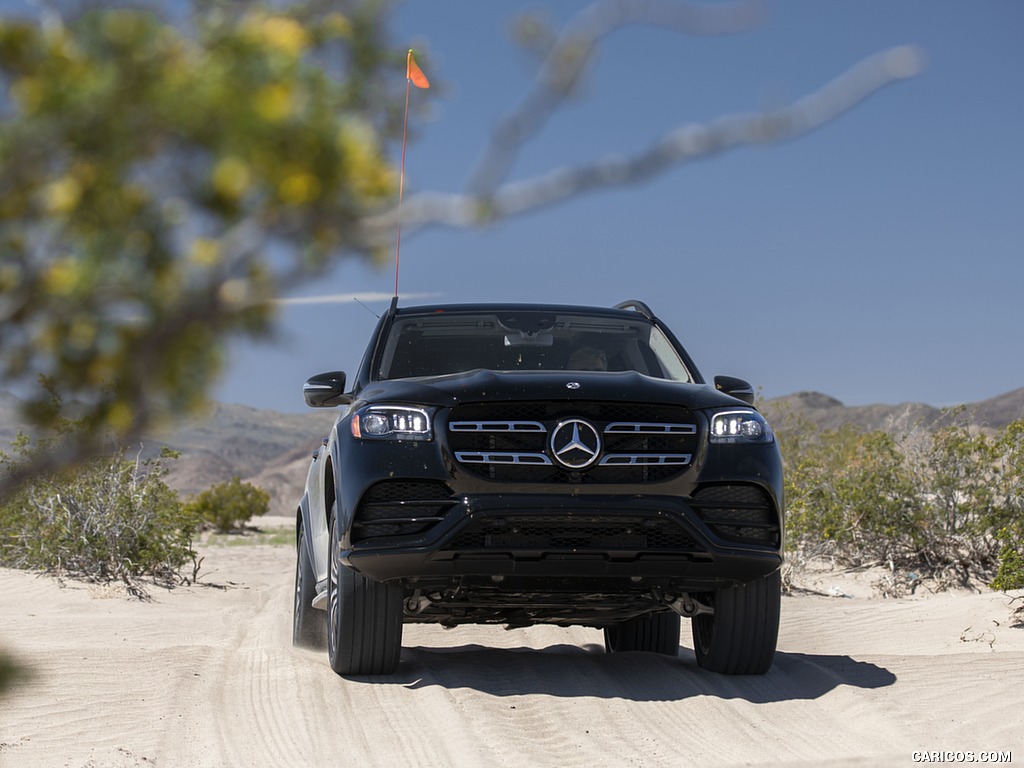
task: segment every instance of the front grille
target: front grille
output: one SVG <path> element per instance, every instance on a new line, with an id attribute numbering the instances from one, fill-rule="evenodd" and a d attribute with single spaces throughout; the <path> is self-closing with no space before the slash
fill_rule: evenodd
<path id="1" fill-rule="evenodd" d="M 697 446 L 697 428 L 693 413 L 684 407 L 621 403 L 558 401 L 552 402 L 498 403 L 461 405 L 453 409 L 448 422 L 448 442 L 456 461 L 473 474 L 498 482 L 626 484 L 663 481 L 678 475 L 690 465 Z M 586 419 L 601 433 L 602 455 L 592 466 L 576 471 L 561 466 L 552 456 L 549 443 L 551 433 L 561 421 L 570 418 Z"/>
<path id="2" fill-rule="evenodd" d="M 713 485 L 700 488 L 693 496 L 692 506 L 703 521 L 717 536 L 726 541 L 744 544 L 756 544 L 777 547 L 780 542 L 780 527 L 769 496 L 762 488 L 752 485 Z"/>
<path id="3" fill-rule="evenodd" d="M 451 491 L 444 483 L 434 481 L 392 480 L 377 483 L 369 488 L 362 498 L 356 512 L 351 534 L 353 543 L 374 537 L 419 535 L 438 523 L 455 502 L 451 497 Z"/>
<path id="4" fill-rule="evenodd" d="M 515 515 L 483 518 L 474 521 L 455 538 L 447 548 L 455 551 L 474 550 L 525 550 L 549 552 L 694 552 L 703 550 L 682 526 L 670 519 L 658 517 L 642 517 L 615 515 L 574 515 Z"/>

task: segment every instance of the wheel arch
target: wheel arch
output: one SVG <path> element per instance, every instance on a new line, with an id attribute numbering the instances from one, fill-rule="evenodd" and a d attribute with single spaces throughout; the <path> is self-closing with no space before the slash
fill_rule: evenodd
<path id="1" fill-rule="evenodd" d="M 313 539 L 313 532 L 311 522 L 311 516 L 308 492 L 303 495 L 296 509 L 296 546 L 299 546 L 299 536 L 300 530 L 303 534 L 303 540 L 310 556 L 314 554 L 311 548 Z"/>
<path id="2" fill-rule="evenodd" d="M 332 514 L 337 496 L 337 484 L 335 472 L 335 464 L 333 455 L 328 455 L 326 459 L 326 464 L 324 472 L 324 486 L 323 491 L 325 520 L 328 528 L 333 524 Z"/>

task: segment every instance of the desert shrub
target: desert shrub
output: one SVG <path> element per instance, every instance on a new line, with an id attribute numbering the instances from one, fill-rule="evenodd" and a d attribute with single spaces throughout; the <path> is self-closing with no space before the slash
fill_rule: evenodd
<path id="1" fill-rule="evenodd" d="M 999 545 L 996 536 L 1002 520 L 1003 511 L 997 496 L 996 443 L 991 437 L 967 426 L 955 425 L 941 428 L 931 434 L 917 472 L 920 486 L 917 498 L 927 524 L 924 530 L 923 558 L 927 566 L 965 581 L 973 575 L 982 577 L 990 573 L 997 560 Z"/>
<path id="2" fill-rule="evenodd" d="M 920 521 L 911 499 L 912 481 L 903 456 L 890 436 L 882 432 L 864 432 L 848 426 L 815 434 L 813 439 L 805 439 L 798 450 L 790 453 L 783 439 L 784 453 L 787 457 L 786 476 L 786 494 L 788 505 L 788 538 L 794 546 L 818 545 L 831 541 L 833 554 L 853 564 L 869 561 L 902 561 L 915 550 Z"/>
<path id="3" fill-rule="evenodd" d="M 827 552 L 830 559 L 850 565 L 886 564 L 894 584 L 916 579 L 911 570 L 929 576 L 941 587 L 980 577 L 999 589 L 1024 587 L 1024 420 L 1016 421 L 994 435 L 957 423 L 958 413 L 948 412 L 946 426 L 928 431 L 918 425 L 885 431 L 865 431 L 852 426 L 822 431 L 793 415 L 784 416 L 776 428 L 784 455 L 787 505 L 787 546 L 798 563 L 807 553 Z"/>
<path id="4" fill-rule="evenodd" d="M 0 504 L 0 565 L 37 570 L 93 581 L 123 581 L 142 595 L 136 581 L 143 576 L 168 584 L 179 580 L 182 567 L 193 560 L 192 538 L 196 527 L 172 489 L 163 480 L 166 471 L 161 460 L 130 459 L 122 449 L 74 468 L 38 477 L 20 487 Z M 1 457 L 6 466 L 16 465 L 19 459 L 31 454 L 33 447 L 23 436 L 14 444 L 15 455 Z"/>
<path id="5" fill-rule="evenodd" d="M 198 519 L 211 525 L 221 532 L 226 532 L 241 527 L 255 516 L 265 515 L 269 510 L 269 493 L 247 482 L 243 482 L 236 475 L 232 480 L 214 485 L 199 494 L 186 505 L 189 513 Z"/>
<path id="6" fill-rule="evenodd" d="M 995 535 L 1001 546 L 998 559 L 998 564 L 995 576 L 989 584 L 992 589 L 1003 591 L 1024 589 L 1024 533 L 1021 526 L 1016 526 L 1015 529 L 1003 528 Z"/>
<path id="7" fill-rule="evenodd" d="M 1000 590 L 1024 589 L 1024 418 L 1009 424 L 994 442 L 997 459 L 996 486 L 996 507 L 991 523 L 999 532 L 995 535 L 999 545 L 997 572 L 991 583 L 992 588 Z"/>

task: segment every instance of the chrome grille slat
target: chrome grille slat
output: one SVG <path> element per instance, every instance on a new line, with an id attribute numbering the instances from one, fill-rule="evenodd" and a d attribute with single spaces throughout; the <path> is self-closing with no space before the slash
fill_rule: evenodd
<path id="1" fill-rule="evenodd" d="M 450 432 L 485 432 L 508 433 L 544 433 L 548 430 L 541 422 L 533 421 L 516 421 L 489 420 L 485 421 L 455 421 L 449 423 L 448 428 Z"/>
<path id="2" fill-rule="evenodd" d="M 455 457 L 457 461 L 467 464 L 499 464 L 503 465 L 518 464 L 550 466 L 552 462 L 544 453 L 515 452 L 506 452 L 492 451 L 490 452 L 456 452 Z"/>
<path id="3" fill-rule="evenodd" d="M 607 425 L 604 430 L 604 434 L 667 434 L 690 435 L 696 434 L 697 429 L 695 424 L 644 422 L 615 422 Z"/>
<path id="4" fill-rule="evenodd" d="M 689 464 L 692 458 L 691 454 L 606 454 L 600 462 L 601 466 L 684 466 Z"/>

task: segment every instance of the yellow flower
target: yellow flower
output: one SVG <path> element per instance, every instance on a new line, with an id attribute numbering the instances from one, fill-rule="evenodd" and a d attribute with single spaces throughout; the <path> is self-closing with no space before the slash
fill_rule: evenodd
<path id="1" fill-rule="evenodd" d="M 294 56 L 298 55 L 309 45 L 309 36 L 304 28 L 299 23 L 292 19 L 280 16 L 270 16 L 262 22 L 262 30 L 265 41 L 272 47 Z"/>
<path id="2" fill-rule="evenodd" d="M 122 432 L 128 429 L 132 425 L 134 418 L 132 408 L 127 403 L 121 402 L 117 402 L 112 405 L 107 415 L 107 422 L 115 431 Z"/>
<path id="3" fill-rule="evenodd" d="M 50 265 L 43 275 L 43 287 L 46 292 L 55 296 L 68 296 L 73 292 L 79 278 L 79 270 L 73 260 L 66 258 L 57 261 Z"/>
<path id="4" fill-rule="evenodd" d="M 254 96 L 254 105 L 257 112 L 262 118 L 270 122 L 279 122 L 288 117 L 293 111 L 292 91 L 288 86 L 281 84 L 275 84 L 262 87 Z"/>
<path id="5" fill-rule="evenodd" d="M 47 211 L 52 214 L 66 214 L 73 210 L 80 200 L 82 191 L 80 183 L 73 176 L 66 176 L 48 184 L 44 191 L 45 203 Z"/>
<path id="6" fill-rule="evenodd" d="M 278 193 L 283 203 L 290 205 L 301 205 L 316 199 L 320 191 L 320 183 L 314 175 L 306 171 L 293 171 L 285 176 L 279 184 Z"/>
<path id="7" fill-rule="evenodd" d="M 358 120 L 347 120 L 341 126 L 337 135 L 336 142 L 343 155 L 345 174 L 349 183 L 359 196 L 366 200 L 376 200 L 390 196 L 396 187 L 396 175 L 393 169 L 380 154 L 374 130 L 367 122 Z"/>
<path id="8" fill-rule="evenodd" d="M 217 193 L 226 198 L 236 200 L 243 195 L 251 180 L 251 175 L 248 165 L 237 156 L 229 156 L 220 160 L 213 170 L 212 179 L 213 186 Z"/>
<path id="9" fill-rule="evenodd" d="M 219 243 L 216 239 L 202 238 L 198 238 L 193 242 L 189 258 L 190 262 L 202 267 L 211 267 L 216 265 L 220 260 L 220 248 Z"/>

